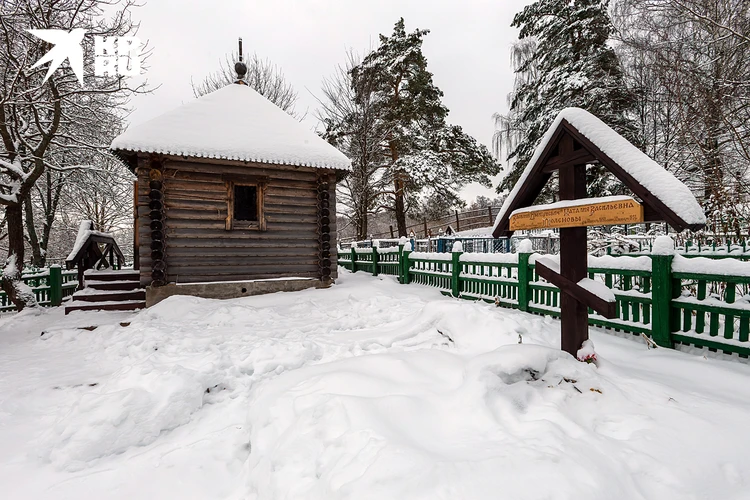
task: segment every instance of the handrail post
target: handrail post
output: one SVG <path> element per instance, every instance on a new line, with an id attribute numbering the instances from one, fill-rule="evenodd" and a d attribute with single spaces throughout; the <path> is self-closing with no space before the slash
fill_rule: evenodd
<path id="1" fill-rule="evenodd" d="M 354 245 L 353 244 L 350 250 L 351 250 L 351 268 L 353 274 L 357 271 L 356 263 L 357 255 L 356 250 Z"/>
<path id="2" fill-rule="evenodd" d="M 60 265 L 51 265 L 49 271 L 49 279 L 48 283 L 49 287 L 49 298 L 51 306 L 59 306 L 62 302 L 62 271 Z"/>

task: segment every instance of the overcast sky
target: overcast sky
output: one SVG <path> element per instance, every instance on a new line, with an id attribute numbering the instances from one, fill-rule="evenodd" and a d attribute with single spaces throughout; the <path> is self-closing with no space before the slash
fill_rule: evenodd
<path id="1" fill-rule="evenodd" d="M 407 30 L 431 29 L 422 46 L 435 82 L 444 93 L 444 104 L 450 109 L 449 122 L 463 126 L 464 130 L 489 147 L 494 129 L 492 113 L 506 111 L 506 95 L 511 89 L 513 78 L 509 63 L 509 46 L 517 37 L 517 30 L 510 27 L 513 15 L 531 0 L 379 0 L 366 2 L 357 0 L 147 0 L 144 6 L 133 11 L 133 18 L 141 21 L 140 38 L 148 41 L 153 50 L 147 76 L 153 86 L 160 86 L 151 95 L 137 96 L 132 103 L 134 111 L 130 117 L 130 123 L 140 123 L 193 98 L 190 82 L 192 76 L 196 80 L 217 69 L 220 60 L 237 47 L 237 38 L 242 36 L 245 53 L 254 52 L 278 65 L 299 94 L 298 111 L 308 110 L 310 116 L 306 122 L 315 127 L 313 115 L 322 79 L 332 74 L 336 66 L 344 62 L 347 48 L 362 52 L 377 45 L 379 34 L 390 34 L 398 17 L 404 17 Z M 479 194 L 494 195 L 493 191 L 474 184 L 463 191 L 468 202 Z"/>

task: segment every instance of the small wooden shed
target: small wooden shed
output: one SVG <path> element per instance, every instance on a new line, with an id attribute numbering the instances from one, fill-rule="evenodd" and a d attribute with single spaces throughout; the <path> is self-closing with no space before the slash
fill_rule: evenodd
<path id="1" fill-rule="evenodd" d="M 140 283 L 146 290 L 148 306 L 172 294 L 193 295 L 214 298 L 227 298 L 270 292 L 329 286 L 336 277 L 336 181 L 351 168 L 348 158 L 301 123 L 243 83 L 230 85 L 194 100 L 140 125 L 132 127 L 113 141 L 111 148 L 137 176 L 135 199 L 135 265 L 140 271 Z"/>

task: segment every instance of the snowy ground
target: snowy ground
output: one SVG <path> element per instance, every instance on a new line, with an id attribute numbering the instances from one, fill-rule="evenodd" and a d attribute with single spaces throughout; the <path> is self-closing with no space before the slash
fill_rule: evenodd
<path id="1" fill-rule="evenodd" d="M 648 351 L 643 344 L 593 331 L 601 366 L 582 364 L 559 352 L 558 321 L 442 296 L 433 289 L 344 272 L 335 288 L 220 301 L 175 296 L 140 314 L 77 312 L 65 317 L 60 309 L 25 313 L 0 320 L 0 495 L 4 499 L 293 499 L 672 499 L 750 499 L 750 366 L 663 349 Z M 99 324 L 92 332 L 76 328 Z"/>

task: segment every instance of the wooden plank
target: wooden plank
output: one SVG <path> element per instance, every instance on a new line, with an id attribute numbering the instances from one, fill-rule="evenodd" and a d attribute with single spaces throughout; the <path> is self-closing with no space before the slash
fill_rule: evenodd
<path id="1" fill-rule="evenodd" d="M 580 294 L 573 295 L 578 291 L 577 282 L 586 277 L 587 273 L 587 236 L 585 227 L 576 227 L 560 229 L 560 265 L 561 273 L 560 278 L 566 278 L 559 283 L 566 286 L 571 282 L 577 286 L 564 291 L 560 296 L 561 320 L 561 349 L 569 353 L 575 357 L 583 342 L 588 339 L 588 316 L 587 303 L 577 299 Z M 585 166 L 581 165 L 559 171 L 559 196 L 561 200 L 570 200 L 586 197 L 586 173 Z M 563 136 L 559 149 L 560 155 L 570 153 L 573 149 L 572 139 Z M 539 274 L 539 265 L 535 270 Z"/>
<path id="2" fill-rule="evenodd" d="M 191 283 L 220 282 L 225 281 L 225 282 L 249 280 L 262 279 L 273 279 L 290 277 L 311 278 L 317 278 L 317 271 L 299 271 L 294 273 L 287 273 L 269 272 L 251 275 L 247 274 L 226 275 L 228 274 L 214 275 L 209 274 L 203 275 L 194 275 L 187 277 L 182 277 L 178 276 L 171 282 L 182 283 Z"/>
<path id="3" fill-rule="evenodd" d="M 196 210 L 166 207 L 165 211 L 168 224 L 171 225 L 176 221 L 201 221 L 210 220 L 223 222 L 227 216 L 227 207 L 225 202 L 223 209 L 211 210 Z"/>
<path id="4" fill-rule="evenodd" d="M 266 218 L 267 224 L 295 223 L 296 224 L 309 224 L 310 226 L 317 225 L 317 217 L 314 215 L 292 214 L 288 213 L 276 213 L 274 214 L 268 214 Z"/>
<path id="5" fill-rule="evenodd" d="M 287 275 L 305 272 L 317 273 L 318 269 L 317 264 L 288 264 L 280 268 L 277 262 L 263 265 L 234 265 L 216 266 L 172 265 L 170 264 L 167 271 L 171 281 L 175 281 L 174 276 L 252 276 L 266 274 L 279 273 L 283 268 L 283 274 Z"/>
<path id="6" fill-rule="evenodd" d="M 286 193 L 275 194 L 270 188 L 266 195 L 266 201 L 267 205 L 282 206 L 317 207 L 317 200 L 312 196 L 308 198 L 306 197 L 286 196 Z M 332 210 L 331 213 L 335 213 Z"/>
<path id="7" fill-rule="evenodd" d="M 174 237 L 169 240 L 169 248 L 193 248 L 197 251 L 207 251 L 211 249 L 225 248 L 230 249 L 237 249 L 237 251 L 250 250 L 257 248 L 312 248 L 317 247 L 317 238 L 312 237 L 308 238 L 297 238 L 299 239 L 271 237 L 261 238 L 262 233 L 258 233 L 257 237 L 236 239 L 224 239 L 213 241 L 211 239 L 186 237 Z M 335 246 L 331 249 L 335 252 Z"/>
<path id="8" fill-rule="evenodd" d="M 167 177 L 164 182 L 165 190 L 178 190 L 182 189 L 187 190 L 203 189 L 218 192 L 223 190 L 226 184 L 214 175 L 206 180 L 201 180 L 194 178 L 175 178 Z"/>
<path id="9" fill-rule="evenodd" d="M 311 245 L 304 247 L 280 248 L 273 246 L 262 248 L 222 248 L 218 247 L 210 248 L 178 247 L 174 247 L 170 245 L 166 251 L 171 263 L 171 258 L 193 257 L 206 259 L 209 258 L 231 258 L 232 262 L 246 258 L 261 258 L 277 256 L 281 258 L 317 258 L 317 250 Z"/>
<path id="10" fill-rule="evenodd" d="M 180 163 L 169 163 L 167 174 L 171 177 L 177 179 L 195 178 L 196 179 L 205 179 L 207 175 L 213 175 L 214 179 L 219 178 L 222 174 L 239 177 L 243 176 L 250 177 L 266 177 L 273 179 L 287 181 L 300 181 L 310 183 L 314 183 L 318 176 L 318 172 L 314 169 L 302 170 L 277 168 L 275 165 L 269 168 L 250 168 L 240 165 L 231 165 L 221 166 L 217 164 L 213 164 L 207 165 L 195 162 L 182 162 Z"/>
<path id="11" fill-rule="evenodd" d="M 615 312 L 615 302 L 609 302 L 594 294 L 562 275 L 558 273 L 543 263 L 543 258 L 536 262 L 536 270 L 540 276 L 556 286 L 565 294 L 570 295 L 580 302 L 586 305 L 606 318 L 611 319 L 616 317 Z"/>
<path id="12" fill-rule="evenodd" d="M 206 259 L 199 256 L 186 256 L 174 257 L 170 255 L 168 262 L 169 273 L 179 272 L 186 275 L 198 274 L 202 271 L 218 272 L 223 270 L 227 272 L 245 270 L 252 273 L 255 268 L 269 268 L 278 272 L 284 272 L 291 267 L 304 267 L 311 270 L 318 268 L 318 257 L 313 255 L 295 257 L 287 256 L 255 256 L 243 257 L 237 256 L 217 262 L 210 262 Z"/>
<path id="13" fill-rule="evenodd" d="M 212 171 L 219 168 L 223 170 L 236 169 L 240 171 L 255 170 L 270 170 L 273 172 L 293 172 L 308 173 L 316 176 L 326 173 L 334 175 L 336 171 L 332 169 L 293 165 L 260 163 L 249 161 L 242 161 L 222 159 L 190 157 L 190 158 L 177 155 L 160 155 L 165 161 L 166 168 L 178 168 L 182 170 L 186 168 L 198 168 L 203 171 Z"/>
<path id="14" fill-rule="evenodd" d="M 225 200 L 207 199 L 183 198 L 168 196 L 164 201 L 166 209 L 199 210 L 205 211 L 218 210 L 226 210 L 227 205 Z"/>
<path id="15" fill-rule="evenodd" d="M 538 210 L 530 210 L 512 214 L 510 221 L 510 231 L 534 229 L 579 227 L 637 223 L 643 221 L 643 207 L 634 200 L 625 200 L 623 201 L 594 203 L 570 207 Z"/>
<path id="16" fill-rule="evenodd" d="M 542 172 L 550 173 L 558 169 L 575 165 L 587 164 L 596 161 L 596 158 L 585 149 L 581 148 L 570 153 L 551 157 L 545 164 Z"/>
<path id="17" fill-rule="evenodd" d="M 236 230 L 230 231 L 192 227 L 180 228 L 166 227 L 166 234 L 171 238 L 210 238 L 224 240 L 232 240 L 237 239 L 244 240 L 248 240 L 251 235 L 253 239 L 267 239 L 272 240 L 277 238 L 282 239 L 313 240 L 317 240 L 317 233 L 315 229 L 307 226 L 300 228 L 291 224 L 283 225 L 279 227 L 270 229 L 265 233 L 256 231 L 242 230 Z"/>

